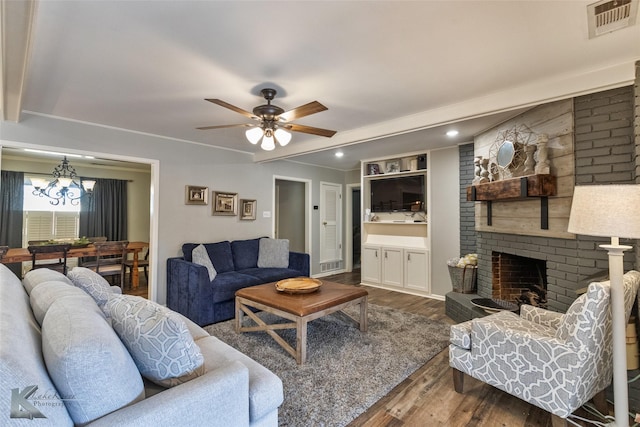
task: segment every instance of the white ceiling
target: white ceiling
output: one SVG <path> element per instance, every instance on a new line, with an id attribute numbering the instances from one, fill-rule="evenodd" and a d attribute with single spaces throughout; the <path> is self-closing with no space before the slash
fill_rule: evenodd
<path id="1" fill-rule="evenodd" d="M 256 162 L 282 158 L 346 170 L 356 168 L 359 160 L 471 141 L 474 135 L 535 104 L 631 83 L 634 73 L 633 61 L 640 60 L 640 25 L 634 26 L 588 40 L 586 1 L 261 1 L 65 1 L 47 0 L 37 3 L 21 110 L 175 138 L 180 143 L 194 142 L 254 153 Z M 251 122 L 241 115 L 203 100 L 216 97 L 248 111 L 263 101 L 258 92 L 266 86 L 279 90 L 274 103 L 287 110 L 317 99 L 329 110 L 302 118 L 294 123 L 339 131 L 332 139 L 294 132 L 291 144 L 267 154 L 245 140 L 242 128 L 201 131 L 198 126 Z M 457 138 L 447 139 L 443 132 L 455 126 L 462 130 Z M 339 146 L 346 154 L 341 160 L 332 155 Z M 405 134 L 392 142 L 381 138 L 397 134 Z"/>

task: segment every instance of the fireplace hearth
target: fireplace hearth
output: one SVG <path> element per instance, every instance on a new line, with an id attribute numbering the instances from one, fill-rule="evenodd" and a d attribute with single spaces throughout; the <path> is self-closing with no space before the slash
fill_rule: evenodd
<path id="1" fill-rule="evenodd" d="M 546 298 L 547 281 L 546 268 L 546 261 L 538 259 L 520 256 L 502 252 L 493 251 L 491 256 L 492 272 L 492 297 L 499 299 L 517 303 L 518 305 L 527 304 L 538 306 L 542 308 L 546 308 L 547 299 Z"/>

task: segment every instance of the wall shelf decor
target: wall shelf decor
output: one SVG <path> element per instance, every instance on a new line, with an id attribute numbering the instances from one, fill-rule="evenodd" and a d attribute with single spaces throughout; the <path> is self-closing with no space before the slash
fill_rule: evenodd
<path id="1" fill-rule="evenodd" d="M 548 229 L 548 197 L 557 195 L 557 181 L 555 176 L 548 174 L 538 174 L 509 179 L 472 185 L 467 188 L 467 201 L 482 201 L 487 203 L 487 225 L 491 226 L 492 216 L 492 201 L 519 200 L 530 198 L 540 198 L 541 204 L 541 229 Z"/>

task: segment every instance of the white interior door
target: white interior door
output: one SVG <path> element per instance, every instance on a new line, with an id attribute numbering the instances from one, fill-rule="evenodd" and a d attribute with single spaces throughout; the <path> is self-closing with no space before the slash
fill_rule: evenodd
<path id="1" fill-rule="evenodd" d="M 342 238 L 341 234 L 342 224 L 342 184 L 320 182 L 320 210 L 321 214 L 320 223 L 320 263 L 342 261 Z"/>

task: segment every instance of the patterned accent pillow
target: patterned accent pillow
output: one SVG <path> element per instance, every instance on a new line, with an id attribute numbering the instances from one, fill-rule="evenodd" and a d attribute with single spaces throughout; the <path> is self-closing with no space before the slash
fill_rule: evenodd
<path id="1" fill-rule="evenodd" d="M 287 268 L 289 265 L 289 239 L 280 239 L 262 238 L 259 243 L 260 245 L 257 266 L 260 268 Z"/>
<path id="2" fill-rule="evenodd" d="M 106 279 L 97 273 L 85 267 L 75 267 L 67 275 L 75 286 L 80 288 L 89 294 L 96 302 L 101 309 L 113 293 L 110 285 Z"/>
<path id="3" fill-rule="evenodd" d="M 217 273 L 207 252 L 205 246 L 201 244 L 192 250 L 192 262 L 196 264 L 204 266 L 207 270 L 209 275 L 209 280 L 212 281 L 216 278 Z"/>
<path id="4" fill-rule="evenodd" d="M 178 315 L 165 307 L 141 297 L 126 295 L 113 295 L 105 305 L 105 309 L 112 320 L 112 326 L 132 356 L 141 374 L 148 379 L 165 387 L 172 387 L 190 380 L 204 374 L 204 358 L 199 348 L 195 343 L 186 325 Z"/>

